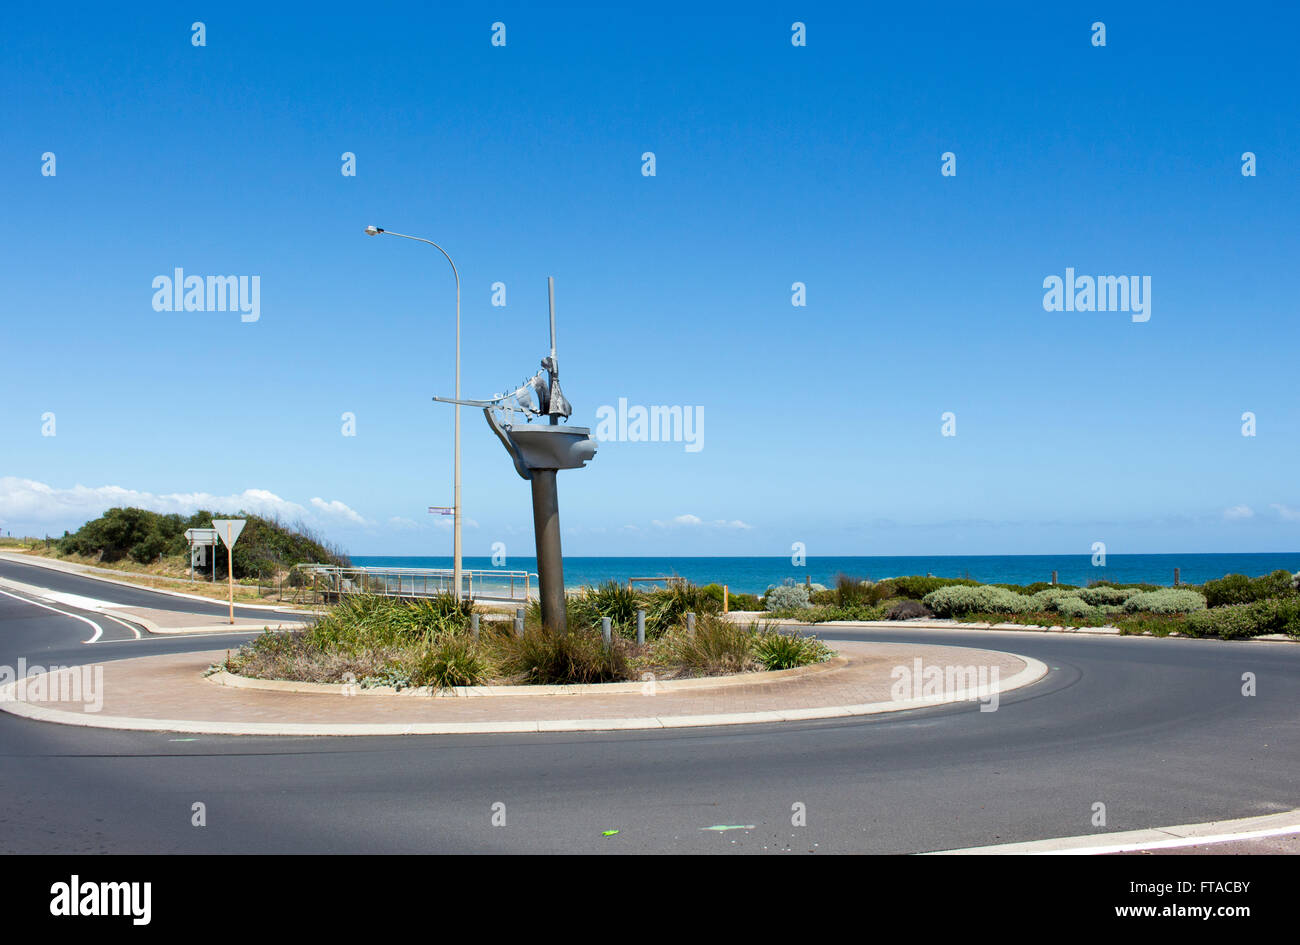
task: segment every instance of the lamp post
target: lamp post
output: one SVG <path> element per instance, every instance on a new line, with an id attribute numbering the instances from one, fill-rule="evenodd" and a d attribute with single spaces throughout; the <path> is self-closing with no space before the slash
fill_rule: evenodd
<path id="1" fill-rule="evenodd" d="M 458 602 L 462 596 L 462 539 L 460 405 L 456 405 L 454 420 L 454 483 L 453 526 L 454 564 L 453 568 L 454 596 Z M 458 271 L 450 255 L 439 245 L 430 240 L 398 233 L 371 225 L 365 228 L 365 234 L 373 236 L 384 234 L 391 235 L 425 243 L 434 247 L 445 257 L 451 266 L 456 283 L 456 342 L 455 383 L 456 397 L 460 398 L 461 378 L 460 339 L 460 283 Z"/>

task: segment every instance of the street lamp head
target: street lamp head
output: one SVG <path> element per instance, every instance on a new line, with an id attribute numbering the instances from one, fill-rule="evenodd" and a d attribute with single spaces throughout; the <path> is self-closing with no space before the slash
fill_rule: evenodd
<path id="1" fill-rule="evenodd" d="M 370 225 L 365 228 L 365 234 L 373 236 L 385 233 L 384 229 L 371 225 Z"/>

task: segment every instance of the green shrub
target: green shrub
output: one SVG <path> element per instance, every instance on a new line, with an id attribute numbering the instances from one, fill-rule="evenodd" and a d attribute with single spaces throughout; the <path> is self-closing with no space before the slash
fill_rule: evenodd
<path id="1" fill-rule="evenodd" d="M 969 579 L 931 577 L 927 576 L 903 576 L 882 581 L 877 585 L 885 589 L 885 596 L 897 596 L 920 600 L 930 593 L 941 588 L 952 586 L 980 586 L 979 582 Z"/>
<path id="2" fill-rule="evenodd" d="M 1153 591 L 1140 591 L 1129 596 L 1122 604 L 1126 613 L 1144 612 L 1158 614 L 1189 613 L 1205 609 L 1207 599 L 1200 593 L 1186 588 L 1163 588 Z"/>
<path id="3" fill-rule="evenodd" d="M 748 593 L 733 591 L 728 591 L 726 596 L 729 609 L 733 611 L 758 611 L 764 609 L 761 596 Z M 707 595 L 720 606 L 724 599 L 724 586 L 715 582 L 702 587 L 701 591 Z"/>
<path id="4" fill-rule="evenodd" d="M 1062 597 L 1055 601 L 1055 610 L 1065 618 L 1085 618 L 1096 617 L 1100 610 L 1079 597 Z"/>
<path id="5" fill-rule="evenodd" d="M 682 624 L 670 629 L 655 645 L 656 656 L 662 661 L 677 664 L 695 674 L 710 675 L 737 673 L 752 669 L 756 664 L 754 650 L 758 632 L 757 625 L 743 627 L 725 618 L 714 615 L 704 615 L 697 618 L 695 632 L 690 632 Z"/>
<path id="6" fill-rule="evenodd" d="M 1190 636 L 1236 639 L 1279 633 L 1300 637 L 1300 597 L 1287 597 L 1258 600 L 1246 603 L 1226 605 L 1193 613 L 1188 616 L 1185 632 Z"/>
<path id="7" fill-rule="evenodd" d="M 874 605 L 889 596 L 888 589 L 867 579 L 841 573 L 836 575 L 833 602 L 836 606 L 846 607 L 863 604 Z"/>
<path id="8" fill-rule="evenodd" d="M 1221 579 L 1208 581 L 1203 586 L 1207 604 L 1211 608 L 1232 604 L 1247 603 L 1270 598 L 1289 596 L 1295 593 L 1291 572 L 1284 570 L 1277 570 L 1268 575 L 1253 579 L 1241 574 L 1230 574 Z"/>
<path id="9" fill-rule="evenodd" d="M 630 638 L 635 636 L 637 610 L 647 606 L 644 596 L 616 581 L 611 580 L 593 587 L 585 587 L 579 592 L 568 597 L 567 608 L 569 626 L 599 629 L 603 618 L 608 616 L 615 631 Z M 702 593 L 709 594 L 709 588 L 703 588 Z"/>
<path id="10" fill-rule="evenodd" d="M 812 623 L 831 621 L 872 621 L 884 619 L 886 613 L 897 601 L 888 599 L 875 604 L 862 603 L 853 605 L 840 606 L 832 604 L 813 608 L 806 611 L 793 611 L 782 613 Z"/>
<path id="11" fill-rule="evenodd" d="M 644 605 L 647 612 L 647 638 L 656 638 L 683 621 L 687 612 L 699 615 L 720 613 L 721 601 L 713 597 L 698 586 L 684 582 L 675 582 L 668 587 L 654 591 L 645 596 Z"/>
<path id="12" fill-rule="evenodd" d="M 1057 602 L 1067 599 L 1079 599 L 1080 592 L 1076 589 L 1070 589 L 1049 586 L 1036 592 L 1029 597 L 1033 609 L 1050 611 L 1057 609 Z"/>
<path id="13" fill-rule="evenodd" d="M 823 642 L 814 637 L 782 632 L 775 630 L 761 630 L 756 633 L 753 648 L 754 659 L 766 670 L 783 670 L 821 662 L 829 658 L 831 651 Z"/>
<path id="14" fill-rule="evenodd" d="M 769 611 L 780 611 L 807 608 L 811 606 L 809 592 L 805 586 L 791 582 L 770 588 L 765 596 L 764 603 L 765 609 Z"/>
<path id="15" fill-rule="evenodd" d="M 572 628 L 566 633 L 557 633 L 541 627 L 529 630 L 521 637 L 508 632 L 494 635 L 500 668 L 508 675 L 518 677 L 527 684 L 575 684 L 620 681 L 632 678 L 631 666 L 626 649 L 627 643 L 617 636 L 609 647 L 605 646 L 600 632 L 587 629 Z"/>
<path id="16" fill-rule="evenodd" d="M 757 595 L 746 593 L 731 593 L 729 596 L 729 606 L 731 610 L 748 611 L 760 611 L 764 609 L 763 599 Z"/>
<path id="17" fill-rule="evenodd" d="M 411 686 L 431 686 L 437 688 L 483 685 L 491 675 L 491 663 L 468 636 L 444 635 L 416 657 L 407 668 L 407 678 Z"/>
<path id="18" fill-rule="evenodd" d="M 161 556 L 179 557 L 186 554 L 189 547 L 183 532 L 189 528 L 209 528 L 214 518 L 244 518 L 246 523 L 233 552 L 234 574 L 235 579 L 265 576 L 299 563 L 350 564 L 345 553 L 326 545 L 304 525 L 287 526 L 279 521 L 245 513 L 222 514 L 200 511 L 187 518 L 177 514 L 163 514 L 139 508 L 111 508 L 102 516 L 86 523 L 75 533 L 65 534 L 56 546 L 59 553 L 96 557 L 109 564 L 128 557 L 141 564 L 149 563 Z M 217 577 L 225 576 L 227 561 L 226 552 L 218 547 L 215 557 Z"/>
<path id="19" fill-rule="evenodd" d="M 1031 595 L 1050 589 L 1071 590 L 1077 590 L 1076 585 L 1066 584 L 1053 584 L 1041 581 L 1025 585 L 1020 591 L 1020 593 Z"/>
<path id="20" fill-rule="evenodd" d="M 936 615 L 942 617 L 954 617 L 976 612 L 1017 614 L 1031 610 L 1033 606 L 1031 599 L 1011 591 L 990 585 L 975 586 L 963 585 L 945 586 L 929 593 L 923 599 L 923 603 Z"/>
<path id="21" fill-rule="evenodd" d="M 374 595 L 351 595 L 346 597 L 305 631 L 305 641 L 319 650 L 336 650 L 352 652 L 379 647 L 405 646 L 430 642 L 438 635 L 464 633 L 468 627 L 472 605 L 467 601 L 457 602 L 449 593 L 437 597 L 412 601 Z"/>
<path id="22" fill-rule="evenodd" d="M 1092 605 L 1115 605 L 1122 604 L 1133 595 L 1133 590 L 1105 585 L 1099 585 L 1080 590 L 1077 595 L 1085 602 Z"/>

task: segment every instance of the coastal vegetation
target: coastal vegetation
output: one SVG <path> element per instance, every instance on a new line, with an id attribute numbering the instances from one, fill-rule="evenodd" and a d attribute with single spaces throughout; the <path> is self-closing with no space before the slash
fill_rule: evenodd
<path id="1" fill-rule="evenodd" d="M 379 686 L 438 688 L 487 684 L 571 684 L 678 678 L 786 669 L 823 661 L 832 654 L 822 641 L 757 622 L 742 625 L 724 618 L 704 589 L 685 584 L 657 591 L 626 594 L 613 583 L 588 589 L 570 600 L 569 632 L 560 635 L 542 628 L 538 608 L 529 608 L 522 636 L 516 633 L 512 620 L 480 611 L 478 634 L 473 632 L 473 605 L 447 595 L 415 601 L 376 596 L 347 597 L 306 629 L 284 633 L 264 633 L 228 656 L 227 670 L 250 677 Z M 647 643 L 636 643 L 635 611 L 647 610 Z M 609 644 L 604 643 L 600 627 L 601 616 L 620 620 Z"/>
<path id="2" fill-rule="evenodd" d="M 931 617 L 973 622 L 1002 622 L 1028 625 L 1080 627 L 1115 626 L 1122 632 L 1238 639 L 1279 633 L 1300 639 L 1300 575 L 1280 570 L 1256 578 L 1235 574 L 1197 586 L 1162 587 L 1146 583 L 1123 584 L 1100 580 L 1086 587 L 1045 584 L 981 584 L 973 580 L 912 576 L 875 581 L 839 574 L 834 588 L 808 590 L 805 586 L 789 584 L 770 588 L 764 600 L 772 618 L 812 623 L 831 621 L 905 620 Z"/>
<path id="3" fill-rule="evenodd" d="M 28 550 L 81 563 L 177 576 L 189 573 L 189 545 L 183 533 L 189 528 L 210 528 L 214 518 L 243 518 L 247 522 L 233 550 L 234 579 L 272 579 L 284 575 L 293 565 L 301 563 L 348 564 L 347 556 L 301 523 L 291 524 L 242 512 L 233 514 L 200 511 L 188 517 L 128 507 L 109 509 L 104 515 L 82 525 L 76 532 L 67 532 L 60 538 L 36 544 Z M 216 578 L 226 577 L 227 557 L 223 545 L 215 556 Z"/>

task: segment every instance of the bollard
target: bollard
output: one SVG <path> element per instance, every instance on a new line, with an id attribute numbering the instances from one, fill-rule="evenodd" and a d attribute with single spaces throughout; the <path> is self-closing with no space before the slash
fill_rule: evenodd
<path id="1" fill-rule="evenodd" d="M 1174 587 L 1180 586 L 1180 568 L 1176 567 L 1174 570 Z"/>
<path id="2" fill-rule="evenodd" d="M 471 615 L 471 634 L 473 639 L 476 640 L 479 638 L 480 620 L 480 614 L 476 612 Z"/>
<path id="3" fill-rule="evenodd" d="M 637 641 L 638 645 L 645 645 L 645 609 L 637 609 Z"/>
<path id="4" fill-rule="evenodd" d="M 695 631 L 695 614 L 689 611 L 686 615 L 686 621 L 687 631 L 693 635 Z"/>
<path id="5" fill-rule="evenodd" d="M 608 647 L 611 643 L 612 632 L 611 623 L 611 618 L 607 617 L 602 617 L 602 636 L 604 645 Z"/>
<path id="6" fill-rule="evenodd" d="M 515 619 L 515 631 L 517 636 L 524 636 L 525 611 L 521 608 L 516 610 Z"/>
<path id="7" fill-rule="evenodd" d="M 1051 574 L 1051 585 L 1057 585 L 1058 581 L 1058 571 L 1053 570 Z"/>
<path id="8" fill-rule="evenodd" d="M 729 613 L 729 586 L 724 584 L 723 587 L 723 613 Z"/>

